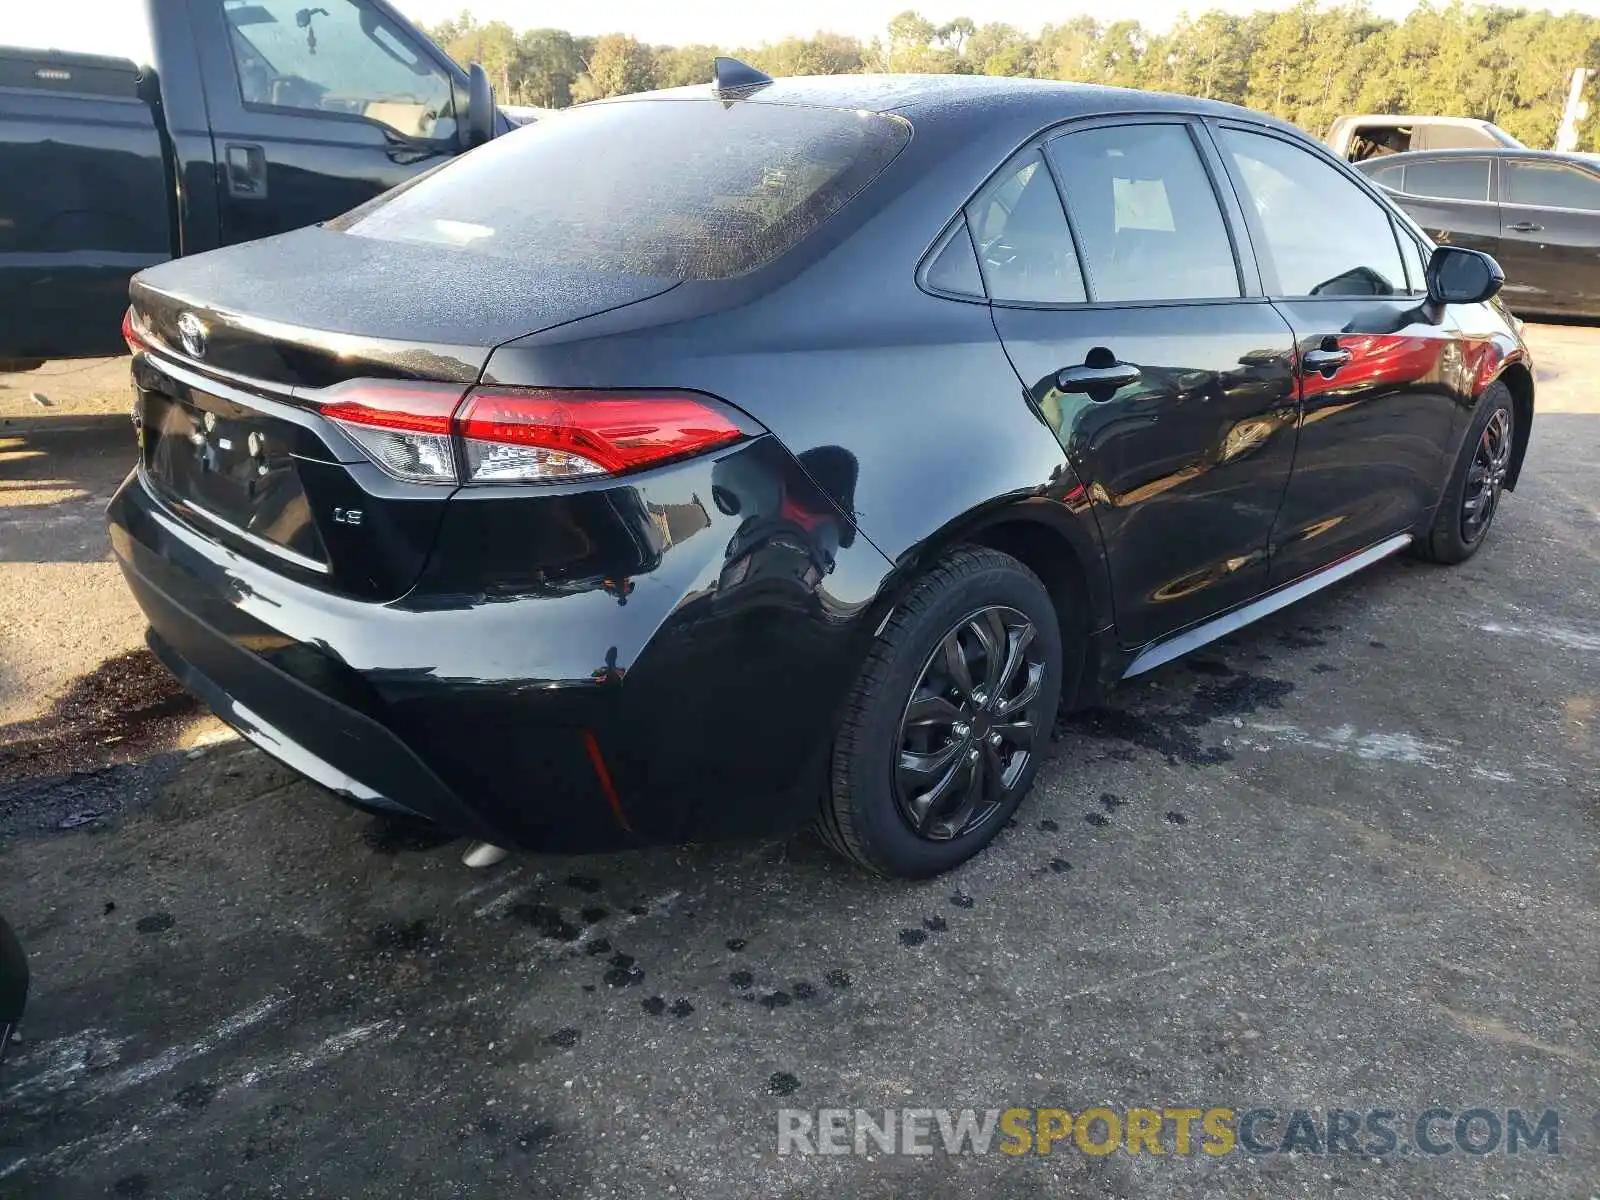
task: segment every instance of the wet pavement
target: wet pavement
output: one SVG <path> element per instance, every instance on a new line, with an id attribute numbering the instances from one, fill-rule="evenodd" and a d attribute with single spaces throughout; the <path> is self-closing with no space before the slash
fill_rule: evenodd
<path id="1" fill-rule="evenodd" d="M 1544 339 L 1547 394 L 1523 481 L 1478 557 L 1454 570 L 1395 560 L 1116 692 L 1103 708 L 1066 721 L 1035 793 L 993 848 L 947 878 L 915 886 L 868 879 L 835 862 L 812 838 L 583 858 L 519 855 L 483 872 L 460 866 L 458 844 L 354 814 L 237 740 L 189 747 L 190 713 L 144 657 L 110 658 L 0 729 L 0 905 L 33 953 L 35 1003 L 0 1080 L 0 1197 L 418 1196 L 953 1197 L 1071 1196 L 1592 1197 L 1600 1182 L 1600 475 L 1600 408 L 1580 393 L 1600 330 L 1554 330 Z M 1328 1153 L 1328 1138 L 1286 1153 L 1168 1154 L 1088 1154 L 1065 1142 L 1048 1156 L 778 1155 L 778 1109 L 1095 1107 L 1394 1111 L 1406 1154 Z M 1559 1151 L 1425 1154 L 1409 1134 L 1431 1107 L 1559 1113 Z"/>

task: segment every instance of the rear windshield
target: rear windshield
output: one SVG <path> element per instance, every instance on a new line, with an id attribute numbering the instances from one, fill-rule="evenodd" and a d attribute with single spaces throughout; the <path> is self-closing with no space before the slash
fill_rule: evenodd
<path id="1" fill-rule="evenodd" d="M 502 136 L 451 164 L 331 222 L 328 227 L 359 236 L 446 246 L 527 263 L 679 279 L 722 279 L 750 271 L 794 246 L 872 180 L 907 142 L 910 127 L 898 117 L 829 108 L 687 99 L 611 103 L 579 107 Z"/>

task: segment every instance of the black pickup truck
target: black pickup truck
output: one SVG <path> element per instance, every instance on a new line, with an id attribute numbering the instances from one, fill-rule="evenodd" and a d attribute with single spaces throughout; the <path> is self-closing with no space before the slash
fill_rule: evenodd
<path id="1" fill-rule="evenodd" d="M 128 280 L 138 270 L 167 259 L 285 231 L 332 217 L 513 125 L 495 108 L 482 68 L 462 69 L 383 0 L 118 0 L 143 12 L 128 25 L 141 31 L 117 57 L 74 52 L 73 33 L 51 34 L 52 49 L 0 48 L 0 369 L 25 369 L 45 358 L 119 354 Z"/>

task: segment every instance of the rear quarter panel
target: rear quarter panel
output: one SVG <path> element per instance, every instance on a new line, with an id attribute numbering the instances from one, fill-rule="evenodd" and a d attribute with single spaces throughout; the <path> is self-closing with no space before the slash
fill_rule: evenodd
<path id="1" fill-rule="evenodd" d="M 1510 314 L 1497 300 L 1484 304 L 1461 306 L 1452 309 L 1461 331 L 1462 351 L 1457 389 L 1461 399 L 1451 431 L 1448 462 L 1453 463 L 1470 426 L 1479 399 L 1490 384 L 1500 380 L 1510 387 L 1516 407 L 1513 457 L 1507 482 L 1508 488 L 1515 488 L 1531 434 L 1536 408 L 1533 361 L 1524 341 L 1511 324 Z"/>
<path id="2" fill-rule="evenodd" d="M 632 651 L 618 656 L 624 712 L 682 710 L 683 717 L 654 725 L 651 777 L 686 795 L 695 773 L 706 776 L 705 747 L 671 756 L 669 746 L 694 747 L 698 717 L 680 699 L 688 665 L 715 647 L 714 661 L 744 658 L 749 668 L 721 674 L 733 691 L 701 705 L 739 729 L 741 743 L 772 747 L 770 756 L 741 756 L 740 783 L 755 794 L 793 788 L 796 776 L 821 765 L 870 640 L 901 591 L 943 548 L 990 521 L 1010 515 L 1053 525 L 1100 581 L 1093 593 L 1106 593 L 1097 535 L 1062 449 L 1028 399 L 999 342 L 987 305 L 932 297 L 915 284 L 917 261 L 1004 152 L 968 154 L 948 173 L 915 178 L 918 163 L 905 164 L 915 179 L 887 203 L 865 193 L 807 243 L 807 262 L 784 261 L 733 281 L 686 283 L 662 296 L 509 343 L 491 354 L 484 381 L 524 386 L 689 388 L 717 396 L 759 420 L 841 520 L 844 533 L 828 574 L 811 582 L 799 560 L 795 578 L 733 588 L 724 607 L 688 604 Z M 720 554 L 705 582 L 713 591 L 740 571 L 741 539 L 735 536 Z M 763 556 L 777 563 L 781 538 Z M 750 811 L 754 825 L 777 815 Z M 803 696 L 779 681 L 803 681 Z"/>
<path id="3" fill-rule="evenodd" d="M 1006 127 L 981 105 L 929 132 L 915 125 L 912 142 L 881 178 L 786 258 L 737 281 L 684 284 L 665 296 L 497 348 L 486 368 L 485 381 L 548 386 L 686 387 L 711 393 L 751 413 L 803 461 L 820 455 L 849 466 L 821 485 L 886 559 L 885 574 L 914 572 L 927 554 L 1013 505 L 1040 498 L 1050 502 L 1049 517 L 1031 506 L 1029 514 L 1057 525 L 1090 560 L 1091 587 L 1105 592 L 1098 538 L 1086 509 L 1060 503 L 1078 484 L 1059 445 L 1030 401 L 1002 348 L 987 305 L 935 297 L 916 286 L 916 265 L 947 223 L 996 166 L 1047 122 Z"/>

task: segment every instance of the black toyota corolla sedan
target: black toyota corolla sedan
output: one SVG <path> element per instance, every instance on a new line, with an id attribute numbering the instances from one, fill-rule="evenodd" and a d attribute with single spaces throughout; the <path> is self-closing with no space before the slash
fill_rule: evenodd
<path id="1" fill-rule="evenodd" d="M 1476 552 L 1522 462 L 1534 404 L 1528 355 L 1493 297 L 1501 276 L 1489 257 L 1431 243 L 1377 189 L 1295 129 L 1244 110 L 1192 99 L 1042 82 L 960 77 L 762 79 L 728 83 L 589 104 L 503 137 L 326 225 L 163 265 L 135 279 L 129 318 L 141 459 L 110 507 L 111 539 L 161 659 L 217 713 L 270 753 L 359 806 L 409 813 L 501 846 L 569 850 L 780 832 L 812 821 L 839 851 L 879 873 L 924 877 L 960 863 L 992 839 L 1030 788 L 1058 712 L 1405 548 L 1450 563 Z"/>

